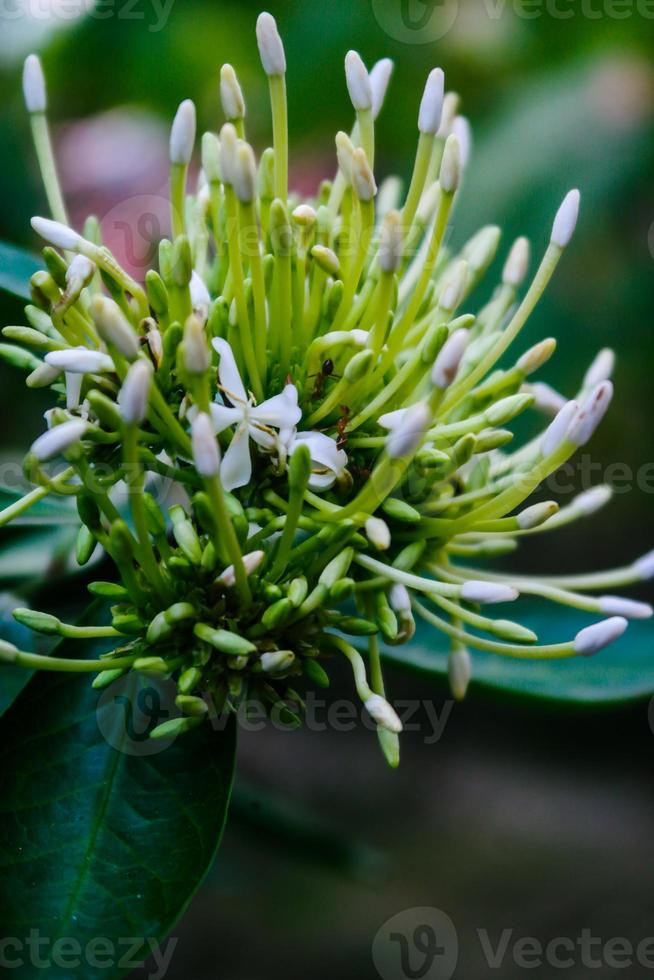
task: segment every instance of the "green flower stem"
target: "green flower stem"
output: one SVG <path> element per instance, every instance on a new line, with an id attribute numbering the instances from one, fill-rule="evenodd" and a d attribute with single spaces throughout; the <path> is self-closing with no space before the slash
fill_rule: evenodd
<path id="1" fill-rule="evenodd" d="M 430 162 L 433 153 L 435 138 L 433 134 L 420 133 L 411 181 L 405 204 L 402 213 L 402 225 L 406 230 L 412 226 L 424 189 Z"/>
<path id="2" fill-rule="evenodd" d="M 272 567 L 267 577 L 274 582 L 280 577 L 287 567 L 304 502 L 304 498 L 311 472 L 311 466 L 308 451 L 304 446 L 301 451 L 306 453 L 306 468 L 302 473 L 299 466 L 295 466 L 294 474 L 300 474 L 293 479 L 289 479 L 289 488 L 288 503 L 283 530 Z M 289 466 L 293 468 L 298 457 L 296 453 Z"/>
<path id="3" fill-rule="evenodd" d="M 369 308 L 374 311 L 374 320 L 368 340 L 368 345 L 375 353 L 379 354 L 385 342 L 394 289 L 395 278 L 393 273 L 382 273 L 377 290 L 376 303 L 371 303 Z M 365 321 L 362 325 L 362 329 L 367 330 Z"/>
<path id="4" fill-rule="evenodd" d="M 309 301 L 304 320 L 305 327 L 304 331 L 307 338 L 313 338 L 320 319 L 325 288 L 328 278 L 327 272 L 317 266 L 313 263 L 311 282 L 309 293 Z"/>
<path id="5" fill-rule="evenodd" d="M 214 531 L 214 546 L 218 554 L 222 554 L 224 546 L 234 569 L 237 590 L 242 601 L 247 608 L 251 603 L 252 597 L 240 546 L 227 507 L 221 482 L 219 476 L 205 479 L 204 483 L 212 505 L 215 524 Z"/>
<path id="6" fill-rule="evenodd" d="M 252 550 L 256 550 L 262 542 L 268 539 L 271 535 L 283 530 L 286 525 L 286 513 L 272 520 L 259 531 L 248 539 L 248 545 Z M 300 516 L 297 523 L 299 529 L 314 533 L 319 529 L 320 525 L 308 518 Z"/>
<path id="7" fill-rule="evenodd" d="M 325 637 L 329 644 L 345 655 L 352 667 L 355 685 L 359 698 L 364 702 L 368 700 L 373 694 L 368 682 L 365 663 L 360 653 L 350 644 L 342 638 L 326 632 Z"/>
<path id="8" fill-rule="evenodd" d="M 250 383 L 257 401 L 261 401 L 264 395 L 258 366 L 245 291 L 243 267 L 240 244 L 238 201 L 232 186 L 226 184 L 224 188 L 225 194 L 226 218 L 230 269 L 240 331 L 239 335 Z"/>
<path id="9" fill-rule="evenodd" d="M 365 153 L 371 169 L 374 169 L 375 157 L 375 139 L 373 114 L 371 109 L 357 111 L 356 135 L 358 136 L 358 140 L 353 140 L 354 143 L 360 145 L 363 149 Z"/>
<path id="10" fill-rule="evenodd" d="M 192 458 L 192 450 L 191 441 L 174 415 L 155 381 L 151 386 L 150 397 L 152 407 L 158 416 L 161 422 L 155 426 L 162 434 L 177 444 L 181 454 L 187 458 Z"/>
<path id="11" fill-rule="evenodd" d="M 172 234 L 173 240 L 185 233 L 185 196 L 186 192 L 187 168 L 186 164 L 172 163 L 170 170 L 170 195 L 171 217 Z"/>
<path id="12" fill-rule="evenodd" d="M 76 639 L 92 639 L 121 637 L 125 635 L 111 626 L 101 627 L 82 627 L 64 623 L 60 623 L 58 630 L 58 634 L 65 638 Z"/>
<path id="13" fill-rule="evenodd" d="M 460 586 L 440 581 L 426 579 L 412 573 L 403 571 L 365 554 L 356 553 L 352 561 L 358 565 L 390 582 L 401 584 L 408 588 L 422 592 L 451 598 L 458 598 L 460 594 Z"/>
<path id="14" fill-rule="evenodd" d="M 149 533 L 143 495 L 145 479 L 138 452 L 138 428 L 127 424 L 124 433 L 123 452 L 126 468 L 126 481 L 128 489 L 130 505 L 138 542 L 138 552 L 143 571 L 163 601 L 172 602 L 173 594 L 164 579 L 154 553 Z"/>
<path id="15" fill-rule="evenodd" d="M 290 253 L 284 250 L 275 254 L 274 265 L 274 274 L 271 304 L 271 322 L 278 324 L 280 361 L 280 370 L 283 376 L 288 372 L 290 365 L 292 342 L 292 257 Z"/>
<path id="16" fill-rule="evenodd" d="M 61 190 L 56 167 L 47 119 L 45 113 L 31 113 L 30 119 L 32 134 L 42 179 L 52 217 L 63 224 L 68 225 L 68 215 Z"/>
<path id="17" fill-rule="evenodd" d="M 466 623 L 474 628 L 503 639 L 507 639 L 507 631 L 518 633 L 524 637 L 523 642 L 530 644 L 537 643 L 538 639 L 536 634 L 517 624 L 503 620 L 497 620 L 477 614 L 459 604 L 434 594 L 430 596 L 431 600 L 442 609 L 456 620 Z"/>
<path id="18" fill-rule="evenodd" d="M 422 362 L 421 352 L 418 348 L 402 366 L 389 383 L 383 387 L 377 396 L 367 403 L 365 407 L 347 423 L 347 431 L 350 432 L 355 430 L 371 418 L 376 418 L 383 413 L 384 408 L 404 386 L 411 382 L 413 389 L 417 387 L 419 382 L 430 370 L 431 366 Z"/>
<path id="19" fill-rule="evenodd" d="M 275 154 L 274 161 L 274 180 L 275 196 L 286 204 L 288 197 L 288 120 L 286 85 L 285 75 L 270 75 L 269 80 L 269 87 L 272 113 L 273 133 L 273 141 Z"/>
<path id="20" fill-rule="evenodd" d="M 349 312 L 356 293 L 365 264 L 374 230 L 375 214 L 374 201 L 358 201 L 360 218 L 360 226 L 356 235 L 356 245 L 351 263 L 349 264 L 347 274 L 344 278 L 344 291 L 342 300 L 331 328 L 334 332 L 339 330 Z"/>
<path id="21" fill-rule="evenodd" d="M 254 202 L 240 204 L 241 220 L 240 224 L 242 232 L 246 231 L 246 240 L 248 244 L 248 256 L 252 287 L 254 314 L 254 342 L 259 375 L 265 380 L 267 369 L 267 312 L 265 284 L 263 266 L 259 244 L 259 226 L 257 221 Z"/>
<path id="22" fill-rule="evenodd" d="M 0 643 L 0 660 L 32 670 L 43 670 L 59 672 L 94 672 L 130 668 L 137 656 L 101 660 L 80 660 L 69 658 L 61 658 L 35 654 L 15 649 L 10 644 Z"/>
<path id="23" fill-rule="evenodd" d="M 110 252 L 105 248 L 83 239 L 79 247 L 79 251 L 94 262 L 103 270 L 110 275 L 123 290 L 132 295 L 138 306 L 138 317 L 143 318 L 149 315 L 149 304 L 145 291 L 119 264 Z"/>
<path id="24" fill-rule="evenodd" d="M 39 486 L 29 492 L 17 501 L 0 511 L 0 527 L 4 526 L 17 518 L 51 493 L 61 492 L 61 486 L 67 482 L 75 473 L 74 467 L 68 467 L 46 486 Z"/>

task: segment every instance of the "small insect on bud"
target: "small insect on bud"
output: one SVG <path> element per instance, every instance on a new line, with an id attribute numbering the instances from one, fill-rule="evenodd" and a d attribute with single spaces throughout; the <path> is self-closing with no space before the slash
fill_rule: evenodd
<path id="1" fill-rule="evenodd" d="M 221 157 L 221 146 L 219 138 L 213 133 L 207 131 L 202 138 L 202 165 L 207 180 L 210 184 L 222 182 Z"/>
<path id="2" fill-rule="evenodd" d="M 462 701 L 465 697 L 468 689 L 472 674 L 472 664 L 469 652 L 465 647 L 457 647 L 451 651 L 448 660 L 448 676 L 451 692 L 456 701 Z"/>
<path id="3" fill-rule="evenodd" d="M 120 354 L 130 361 L 135 360 L 139 352 L 139 344 L 135 331 L 115 302 L 101 295 L 97 295 L 93 299 L 91 306 L 91 314 L 101 339 L 108 345 L 115 348 Z"/>
<path id="4" fill-rule="evenodd" d="M 615 354 L 613 350 L 609 348 L 604 348 L 596 356 L 585 375 L 583 383 L 583 389 L 589 389 L 593 388 L 612 377 L 615 366 Z"/>
<path id="5" fill-rule="evenodd" d="M 450 313 L 454 311 L 464 298 L 469 276 L 469 265 L 465 260 L 461 260 L 456 263 L 448 276 L 439 296 L 439 307 L 445 312 Z"/>
<path id="6" fill-rule="evenodd" d="M 311 256 L 318 267 L 324 272 L 336 279 L 340 278 L 341 268 L 339 258 L 333 250 L 323 245 L 315 245 L 311 250 Z"/>
<path id="7" fill-rule="evenodd" d="M 458 139 L 455 135 L 450 134 L 447 139 L 445 145 L 440 169 L 439 180 L 440 186 L 443 192 L 450 195 L 454 194 L 458 188 L 461 176 L 461 161 L 460 148 Z"/>
<path id="8" fill-rule="evenodd" d="M 50 366 L 66 372 L 83 374 L 90 373 L 95 374 L 115 371 L 112 358 L 100 351 L 92 350 L 82 347 L 74 347 L 47 353 L 45 360 Z"/>
<path id="9" fill-rule="evenodd" d="M 377 192 L 377 187 L 373 173 L 364 150 L 360 147 L 355 149 L 352 160 L 352 183 L 356 194 L 360 201 L 369 202 L 374 198 Z"/>
<path id="10" fill-rule="evenodd" d="M 234 70 L 230 64 L 226 64 L 222 66 L 220 76 L 220 95 L 223 111 L 226 119 L 231 122 L 245 118 L 245 104 L 241 88 Z"/>
<path id="11" fill-rule="evenodd" d="M 24 62 L 23 75 L 23 93 L 25 103 L 28 113 L 45 113 L 47 108 L 47 98 L 45 80 L 40 60 L 36 54 L 30 54 Z"/>
<path id="12" fill-rule="evenodd" d="M 394 64 L 392 60 L 388 58 L 383 58 L 374 65 L 369 74 L 369 78 L 372 91 L 372 111 L 373 119 L 377 118 L 382 108 L 392 73 L 394 68 Z"/>
<path id="13" fill-rule="evenodd" d="M 393 428 L 386 442 L 386 452 L 391 459 L 400 459 L 413 455 L 424 439 L 432 419 L 431 413 L 427 405 L 423 403 L 418 403 L 407 410 L 403 415 L 402 422 Z"/>
<path id="14" fill-rule="evenodd" d="M 256 33 L 260 56 L 264 70 L 268 76 L 284 75 L 286 71 L 286 62 L 283 44 L 278 31 L 276 22 L 273 16 L 268 12 L 264 12 L 259 15 L 256 26 Z"/>
<path id="15" fill-rule="evenodd" d="M 46 462 L 60 455 L 79 443 L 88 427 L 86 422 L 79 420 L 70 420 L 54 427 L 37 438 L 31 448 L 31 453 L 39 462 Z"/>
<path id="16" fill-rule="evenodd" d="M 273 651 L 262 654 L 260 659 L 262 670 L 267 673 L 280 673 L 289 669 L 293 664 L 295 660 L 295 654 L 289 650 L 281 650 L 277 651 Z"/>
<path id="17" fill-rule="evenodd" d="M 171 129 L 169 147 L 170 160 L 172 164 L 186 166 L 191 162 L 196 131 L 196 111 L 194 103 L 190 99 L 186 99 L 180 105 L 175 115 Z"/>
<path id="18" fill-rule="evenodd" d="M 434 68 L 428 76 L 421 102 L 418 120 L 418 128 L 421 133 L 434 136 L 438 131 L 441 122 L 444 96 L 444 74 L 441 68 Z"/>
<path id="19" fill-rule="evenodd" d="M 504 284 L 517 288 L 522 284 L 528 272 L 531 247 L 528 239 L 524 237 L 519 237 L 513 244 L 503 269 L 502 280 Z"/>
<path id="20" fill-rule="evenodd" d="M 432 383 L 436 388 L 444 390 L 452 384 L 457 374 L 469 341 L 469 332 L 461 329 L 456 331 L 447 340 L 437 357 L 432 370 L 431 379 Z"/>
<path id="21" fill-rule="evenodd" d="M 238 138 L 235 127 L 230 123 L 227 123 L 222 127 L 220 135 L 220 169 L 222 174 L 223 180 L 226 184 L 233 185 L 236 179 L 236 174 L 238 167 Z"/>
<path id="22" fill-rule="evenodd" d="M 351 49 L 347 54 L 345 60 L 345 68 L 346 80 L 349 96 L 356 111 L 363 111 L 373 109 L 373 93 L 369 75 L 365 65 L 359 54 Z"/>
<path id="23" fill-rule="evenodd" d="M 580 205 L 580 193 L 577 189 L 569 191 L 561 205 L 556 215 L 551 236 L 551 243 L 561 248 L 565 248 L 569 243 L 574 233 L 577 223 Z"/>
<path id="24" fill-rule="evenodd" d="M 250 203 L 256 195 L 257 175 L 256 163 L 252 147 L 246 143 L 240 143 L 237 149 L 234 174 L 234 192 L 241 203 Z"/>
<path id="25" fill-rule="evenodd" d="M 338 164 L 340 169 L 348 182 L 352 184 L 353 176 L 353 164 L 354 146 L 348 135 L 340 130 L 336 135 L 335 140 Z"/>
<path id="26" fill-rule="evenodd" d="M 31 219 L 31 225 L 33 229 L 39 236 L 52 245 L 58 248 L 71 251 L 76 251 L 84 241 L 80 235 L 67 226 L 59 222 L 36 216 Z"/>
<path id="27" fill-rule="evenodd" d="M 398 270 L 401 264 L 403 255 L 403 239 L 402 220 L 400 212 L 395 209 L 387 213 L 382 224 L 379 245 L 379 264 L 382 271 L 387 274 L 393 274 Z"/>
<path id="28" fill-rule="evenodd" d="M 522 355 L 517 362 L 516 366 L 519 371 L 526 376 L 533 374 L 549 360 L 556 349 L 557 343 L 554 338 L 548 338 L 537 344 Z"/>
<path id="29" fill-rule="evenodd" d="M 537 504 L 527 508 L 517 515 L 517 522 L 521 530 L 529 530 L 541 526 L 555 514 L 559 511 L 559 506 L 556 502 L 550 501 Z"/>
<path id="30" fill-rule="evenodd" d="M 459 140 L 461 163 L 463 170 L 467 167 L 471 156 L 473 143 L 472 130 L 470 123 L 467 117 L 461 115 L 457 115 L 454 120 L 452 126 L 452 133 Z"/>
<path id="31" fill-rule="evenodd" d="M 192 315 L 186 321 L 183 338 L 184 367 L 189 374 L 200 376 L 206 374 L 211 365 L 211 356 L 203 323 L 197 316 Z"/>
<path id="32" fill-rule="evenodd" d="M 482 604 L 493 604 L 513 601 L 517 599 L 519 594 L 516 588 L 499 583 L 470 580 L 461 585 L 461 598 L 467 601 Z"/>
<path id="33" fill-rule="evenodd" d="M 377 694 L 373 694 L 365 701 L 364 705 L 368 713 L 377 724 L 382 728 L 395 734 L 400 734 L 404 728 L 396 712 L 385 698 Z"/>
<path id="34" fill-rule="evenodd" d="M 613 384 L 609 381 L 604 381 L 595 388 L 578 411 L 567 432 L 567 439 L 577 446 L 583 446 L 589 441 L 602 420 L 611 402 L 613 394 Z"/>
<path id="35" fill-rule="evenodd" d="M 609 595 L 600 597 L 599 602 L 601 612 L 606 615 L 613 616 L 621 616 L 628 619 L 642 620 L 651 618 L 654 613 L 652 606 L 648 603 L 637 601 L 622 597 Z"/>
<path id="36" fill-rule="evenodd" d="M 560 446 L 566 437 L 568 430 L 573 419 L 576 415 L 579 409 L 578 403 L 572 399 L 566 403 L 560 410 L 543 435 L 540 448 L 542 457 L 551 456 Z"/>
<path id="37" fill-rule="evenodd" d="M 624 633 L 628 625 L 628 620 L 620 616 L 615 616 L 592 625 L 581 630 L 576 636 L 574 642 L 574 649 L 577 654 L 583 656 L 591 656 L 615 641 Z"/>
<path id="38" fill-rule="evenodd" d="M 389 528 L 385 521 L 380 518 L 374 517 L 369 517 L 365 524 L 365 531 L 369 541 L 376 549 L 381 551 L 386 550 L 390 547 L 391 541 L 391 537 Z"/>
<path id="39" fill-rule="evenodd" d="M 152 381 L 153 370 L 149 361 L 139 359 L 129 369 L 118 396 L 118 404 L 122 418 L 127 425 L 139 426 L 147 416 L 150 390 Z"/>
<path id="40" fill-rule="evenodd" d="M 201 412 L 195 418 L 192 424 L 192 439 L 193 455 L 197 471 L 203 478 L 212 478 L 218 476 L 220 471 L 221 456 L 211 420 L 208 414 Z"/>
<path id="41" fill-rule="evenodd" d="M 254 573 L 259 567 L 265 559 L 265 552 L 260 550 L 243 555 L 243 562 L 247 576 Z M 229 587 L 234 587 L 236 580 L 234 565 L 229 565 L 216 580 L 217 583 Z"/>

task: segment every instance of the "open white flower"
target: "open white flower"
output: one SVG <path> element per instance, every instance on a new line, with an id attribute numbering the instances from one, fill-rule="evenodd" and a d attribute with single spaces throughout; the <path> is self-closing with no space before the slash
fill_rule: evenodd
<path id="1" fill-rule="evenodd" d="M 224 489 L 231 490 L 244 486 L 250 481 L 252 470 L 249 442 L 250 438 L 260 447 L 270 453 L 278 443 L 273 429 L 292 429 L 301 419 L 297 390 L 293 384 L 287 384 L 281 393 L 257 405 L 247 393 L 239 373 L 231 346 L 223 338 L 215 338 L 212 343 L 220 358 L 218 373 L 221 390 L 225 404 L 212 403 L 211 415 L 216 435 L 231 427 L 235 427 L 234 436 L 222 459 L 220 474 Z"/>
<path id="2" fill-rule="evenodd" d="M 348 459 L 345 451 L 338 448 L 336 441 L 323 433 L 316 431 L 298 432 L 293 430 L 281 434 L 281 438 L 285 445 L 287 458 L 290 458 L 299 445 L 304 444 L 309 448 L 312 466 L 312 470 L 309 482 L 309 489 L 323 491 L 331 488 L 337 480 L 343 476 Z"/>

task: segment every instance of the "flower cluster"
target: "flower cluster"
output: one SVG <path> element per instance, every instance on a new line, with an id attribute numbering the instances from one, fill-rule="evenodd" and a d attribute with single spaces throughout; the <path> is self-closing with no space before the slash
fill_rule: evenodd
<path id="1" fill-rule="evenodd" d="M 117 568 L 117 581 L 91 583 L 91 593 L 113 600 L 111 626 L 73 627 L 46 613 L 17 609 L 16 618 L 41 632 L 80 637 L 115 637 L 116 649 L 96 661 L 41 657 L 1 644 L 2 659 L 36 668 L 95 671 L 98 688 L 132 670 L 175 678 L 180 716 L 153 731 L 155 737 L 192 728 L 207 715 L 206 691 L 221 709 L 233 710 L 246 694 L 301 715 L 297 679 L 327 687 L 329 659 L 345 656 L 353 668 L 355 688 L 377 725 L 388 762 L 397 764 L 400 722 L 385 694 L 379 645 L 406 643 L 421 616 L 451 641 L 450 680 L 455 696 L 463 697 L 470 678 L 469 648 L 520 658 L 561 658 L 592 654 L 623 633 L 628 619 L 650 616 L 651 607 L 602 592 L 654 576 L 654 553 L 617 572 L 548 578 L 502 575 L 483 569 L 483 560 L 513 551 L 522 537 L 557 529 L 605 504 L 611 491 L 599 486 L 560 510 L 555 502 L 523 502 L 593 434 L 611 401 L 612 353 L 600 352 L 572 402 L 532 377 L 553 354 L 556 342 L 547 338 L 506 366 L 505 353 L 515 343 L 574 233 L 580 193 L 571 190 L 556 216 L 549 244 L 528 289 L 529 244 L 520 237 L 509 250 L 500 282 L 476 315 L 466 302 L 497 254 L 500 229 L 485 226 L 456 254 L 444 242 L 470 150 L 469 128 L 438 67 L 428 77 L 418 114 L 418 148 L 407 194 L 393 176 L 377 187 L 374 173 L 375 127 L 394 66 L 385 58 L 368 71 L 356 51 L 345 58 L 345 78 L 356 116 L 353 130 L 336 136 L 337 173 L 306 202 L 289 192 L 285 52 L 272 16 L 260 15 L 256 36 L 272 99 L 273 145 L 257 159 L 246 139 L 246 105 L 235 72 L 228 64 L 220 72 L 220 97 L 227 121 L 219 134 L 204 133 L 200 176 L 190 181 L 197 119 L 192 101 L 181 103 L 170 132 L 172 239 L 160 242 L 158 268 L 136 283 L 99 239 L 98 223 L 90 218 L 81 234 L 71 229 L 58 185 L 46 118 L 46 92 L 39 61 L 32 55 L 25 64 L 24 89 L 52 218 L 33 218 L 33 228 L 46 241 L 44 270 L 33 276 L 29 326 L 5 328 L 23 367 L 30 347 L 28 387 L 49 386 L 58 400 L 25 463 L 36 489 L 0 516 L 3 524 L 48 494 L 74 495 L 81 522 L 77 557 L 83 565 L 99 545 Z M 514 601 L 523 592 L 604 616 L 572 638 L 547 646 L 519 622 L 487 616 L 484 606 Z M 527 409 L 546 417 L 545 433 L 514 449 L 508 424 Z M 350 638 L 366 637 L 367 664 Z"/>

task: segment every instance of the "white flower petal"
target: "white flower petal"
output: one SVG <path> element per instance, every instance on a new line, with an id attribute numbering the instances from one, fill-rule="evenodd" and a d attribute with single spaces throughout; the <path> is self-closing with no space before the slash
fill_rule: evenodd
<path id="1" fill-rule="evenodd" d="M 296 425 L 300 420 L 302 414 L 298 404 L 298 395 L 296 387 L 289 383 L 280 394 L 272 397 L 251 409 L 250 415 L 253 420 L 279 428 L 288 428 Z"/>
<path id="2" fill-rule="evenodd" d="M 294 442 L 294 448 L 301 443 L 306 444 L 309 449 L 312 461 L 333 471 L 336 475 L 340 474 L 347 464 L 347 455 L 345 451 L 338 448 L 335 441 L 323 433 L 315 431 L 297 433 Z"/>
<path id="3" fill-rule="evenodd" d="M 249 436 L 247 424 L 241 424 L 237 429 L 231 442 L 223 457 L 220 474 L 224 488 L 229 491 L 246 485 L 250 480 L 252 468 L 249 446 Z"/>
<path id="4" fill-rule="evenodd" d="M 241 378 L 231 346 L 222 338 L 215 338 L 211 343 L 220 356 L 220 360 L 218 372 L 221 386 L 225 389 L 231 401 L 233 397 L 244 402 L 248 401 L 247 394 Z"/>
<path id="5" fill-rule="evenodd" d="M 261 428 L 257 425 L 249 424 L 248 430 L 249 432 L 249 436 L 255 443 L 266 451 L 271 452 L 277 443 L 275 435 L 271 432 Z"/>
<path id="6" fill-rule="evenodd" d="M 237 425 L 244 420 L 244 413 L 242 409 L 238 407 L 230 407 L 216 403 L 212 403 L 210 407 L 210 413 L 216 436 L 221 433 L 231 426 Z"/>
<path id="7" fill-rule="evenodd" d="M 409 409 L 404 408 L 389 412 L 379 417 L 378 422 L 381 427 L 388 429 L 393 429 L 402 424 Z"/>

